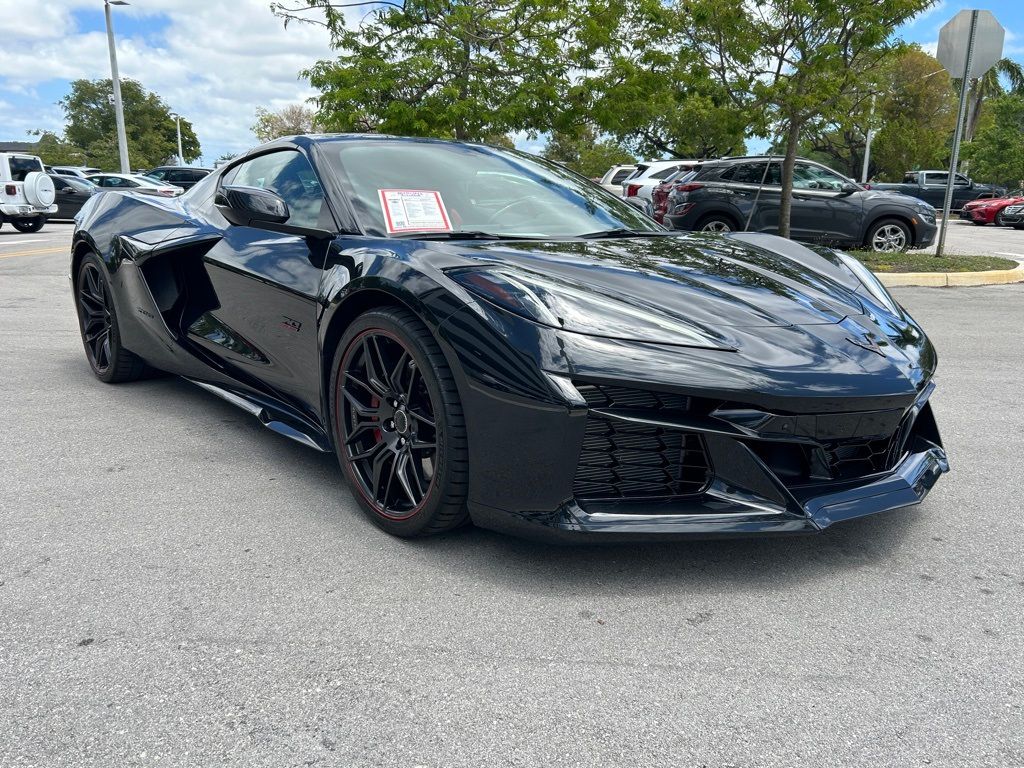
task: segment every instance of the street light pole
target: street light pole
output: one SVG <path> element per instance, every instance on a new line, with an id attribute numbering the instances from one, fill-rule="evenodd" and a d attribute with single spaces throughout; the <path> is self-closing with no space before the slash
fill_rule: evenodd
<path id="1" fill-rule="evenodd" d="M 176 122 L 177 138 L 177 152 L 179 165 L 184 165 L 185 163 L 183 156 L 180 122 L 180 115 L 176 114 L 172 114 Z"/>
<path id="2" fill-rule="evenodd" d="M 126 133 L 115 46 L 111 12 L 111 5 L 129 5 L 125 0 L 104 0 L 104 5 L 114 102 L 121 173 L 128 174 L 130 169 Z"/>

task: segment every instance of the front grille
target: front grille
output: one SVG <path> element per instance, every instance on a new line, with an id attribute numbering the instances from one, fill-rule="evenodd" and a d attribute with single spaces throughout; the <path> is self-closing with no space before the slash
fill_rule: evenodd
<path id="1" fill-rule="evenodd" d="M 664 410 L 687 410 L 691 404 L 689 396 L 635 389 L 618 386 L 587 384 L 575 384 L 576 387 L 591 408 L 618 408 Z"/>
<path id="2" fill-rule="evenodd" d="M 699 435 L 649 424 L 628 422 L 591 412 L 587 418 L 585 433 L 574 482 L 574 495 L 581 500 L 616 500 L 669 498 L 697 494 L 707 485 L 710 470 L 703 441 Z M 664 416 L 666 412 L 687 410 L 691 403 L 687 396 L 633 389 L 625 387 L 576 383 L 576 387 L 591 407 L 610 410 L 621 409 L 648 411 L 652 420 Z"/>
<path id="3" fill-rule="evenodd" d="M 873 439 L 850 439 L 822 443 L 827 465 L 835 479 L 850 479 L 885 471 L 891 467 L 893 436 Z"/>

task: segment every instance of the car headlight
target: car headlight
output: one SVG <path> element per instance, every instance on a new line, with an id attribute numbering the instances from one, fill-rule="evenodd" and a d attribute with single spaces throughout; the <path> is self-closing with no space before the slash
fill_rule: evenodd
<path id="1" fill-rule="evenodd" d="M 936 218 L 935 209 L 930 206 L 923 206 L 918 210 L 919 214 L 924 221 L 930 224 L 935 224 Z"/>
<path id="2" fill-rule="evenodd" d="M 853 273 L 875 300 L 895 315 L 901 315 L 901 311 L 898 305 L 874 273 L 858 260 L 852 256 L 842 251 L 834 251 L 847 267 Z"/>
<path id="3" fill-rule="evenodd" d="M 445 272 L 448 276 L 471 293 L 493 305 L 538 324 L 557 329 L 591 336 L 681 346 L 734 351 L 731 347 L 695 326 L 655 310 L 649 310 L 595 291 L 534 273 L 499 267 L 487 268 L 459 268 Z"/>

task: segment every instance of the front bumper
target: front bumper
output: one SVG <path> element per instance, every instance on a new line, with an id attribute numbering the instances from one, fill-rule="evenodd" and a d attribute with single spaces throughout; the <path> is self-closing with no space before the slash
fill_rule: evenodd
<path id="1" fill-rule="evenodd" d="M 916 238 L 914 245 L 915 248 L 928 248 L 934 241 L 938 231 L 938 225 L 934 219 L 930 223 L 924 219 L 920 214 L 915 217 Z"/>
<path id="2" fill-rule="evenodd" d="M 472 519 L 478 526 L 521 537 L 570 543 L 628 541 L 648 539 L 818 533 L 834 523 L 916 505 L 921 502 L 949 466 L 945 451 L 937 445 L 921 445 L 917 451 L 907 455 L 893 471 L 863 484 L 845 488 L 838 488 L 802 499 L 793 497 L 791 506 L 780 510 L 758 510 L 752 501 L 713 495 L 713 488 L 701 498 L 669 512 L 652 503 L 646 513 L 638 510 L 623 511 L 612 508 L 589 512 L 573 500 L 552 513 L 513 512 L 479 504 L 471 505 Z"/>

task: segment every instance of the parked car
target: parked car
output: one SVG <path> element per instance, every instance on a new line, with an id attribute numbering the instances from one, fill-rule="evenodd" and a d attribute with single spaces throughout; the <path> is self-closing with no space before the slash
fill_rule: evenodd
<path id="1" fill-rule="evenodd" d="M 937 229 L 934 209 L 923 201 L 904 195 L 867 189 L 821 164 L 800 158 L 795 164 L 790 219 L 791 239 L 835 244 L 887 252 L 926 247 L 933 241 Z M 671 228 L 715 232 L 742 230 L 777 233 L 781 201 L 781 158 L 759 156 L 706 161 L 682 183 L 672 184 L 665 221 Z"/>
<path id="2" fill-rule="evenodd" d="M 153 179 L 149 179 L 144 176 L 136 176 L 125 174 L 103 173 L 89 176 L 88 179 L 103 189 L 113 189 L 169 197 L 174 197 L 181 194 L 184 190 L 180 187 Z"/>
<path id="3" fill-rule="evenodd" d="M 948 171 L 934 170 L 906 172 L 902 183 L 872 183 L 869 188 L 876 190 L 897 192 L 923 200 L 937 209 L 942 209 L 948 177 Z M 993 198 L 1005 196 L 1008 189 L 994 185 L 976 183 L 967 176 L 957 173 L 954 180 L 951 210 L 960 210 L 965 203 L 980 198 Z"/>
<path id="4" fill-rule="evenodd" d="M 758 233 L 695 237 L 667 231 L 626 203 L 553 163 L 497 148 L 435 140 L 372 136 L 295 136 L 258 147 L 204 180 L 179 200 L 97 194 L 84 208 L 71 244 L 69 264 L 84 355 L 96 378 L 111 383 L 138 379 L 154 368 L 183 376 L 256 417 L 267 427 L 314 450 L 335 454 L 360 508 L 381 529 L 404 538 L 441 533 L 471 520 L 484 527 L 559 540 L 595 541 L 665 536 L 812 533 L 845 520 L 919 503 L 949 466 L 930 406 L 937 356 L 925 333 L 860 262 L 849 255 Z M 236 483 L 234 492 L 256 496 L 260 488 Z M 145 431 L 139 418 L 121 425 L 122 430 Z"/>
<path id="5" fill-rule="evenodd" d="M 56 174 L 49 174 L 55 189 L 55 201 L 58 210 L 49 218 L 60 219 L 73 219 L 90 196 L 100 189 L 97 185 L 87 179 L 70 176 L 63 176 Z"/>
<path id="6" fill-rule="evenodd" d="M 632 164 L 626 165 L 613 165 L 597 182 L 605 189 L 613 194 L 622 195 L 622 190 L 621 183 L 633 173 L 636 169 L 636 165 Z"/>
<path id="7" fill-rule="evenodd" d="M 622 197 L 639 197 L 651 200 L 653 190 L 660 182 L 681 170 L 689 170 L 699 164 L 700 160 L 661 160 L 638 163 L 634 172 L 622 182 Z"/>
<path id="8" fill-rule="evenodd" d="M 185 190 L 189 189 L 212 172 L 212 169 L 186 166 L 161 166 L 142 173 L 145 177 L 167 184 L 177 186 Z"/>
<path id="9" fill-rule="evenodd" d="M 57 211 L 54 184 L 44 170 L 43 164 L 39 157 L 25 154 L 0 152 L 0 225 L 9 221 L 19 232 L 33 232 L 41 230 L 48 217 Z"/>
<path id="10" fill-rule="evenodd" d="M 101 169 L 85 166 L 50 166 L 47 170 L 48 173 L 64 176 L 68 176 L 81 178 L 85 178 L 91 175 L 102 173 Z"/>
<path id="11" fill-rule="evenodd" d="M 667 211 L 669 193 L 675 183 L 683 181 L 696 171 L 687 169 L 679 171 L 668 177 L 653 188 L 651 197 L 652 207 L 652 217 L 660 223 L 664 223 L 664 217 Z"/>
<path id="12" fill-rule="evenodd" d="M 1006 226 L 1003 217 L 1003 212 L 1008 206 L 1024 202 L 1024 190 L 1016 190 L 1004 197 L 990 198 L 976 200 L 964 204 L 960 212 L 960 218 L 981 226 L 989 224 L 994 224 L 998 226 Z"/>
<path id="13" fill-rule="evenodd" d="M 1010 205 L 1003 209 L 1001 213 L 1001 221 L 1004 226 L 1010 226 L 1017 230 L 1024 229 L 1024 202 Z"/>

